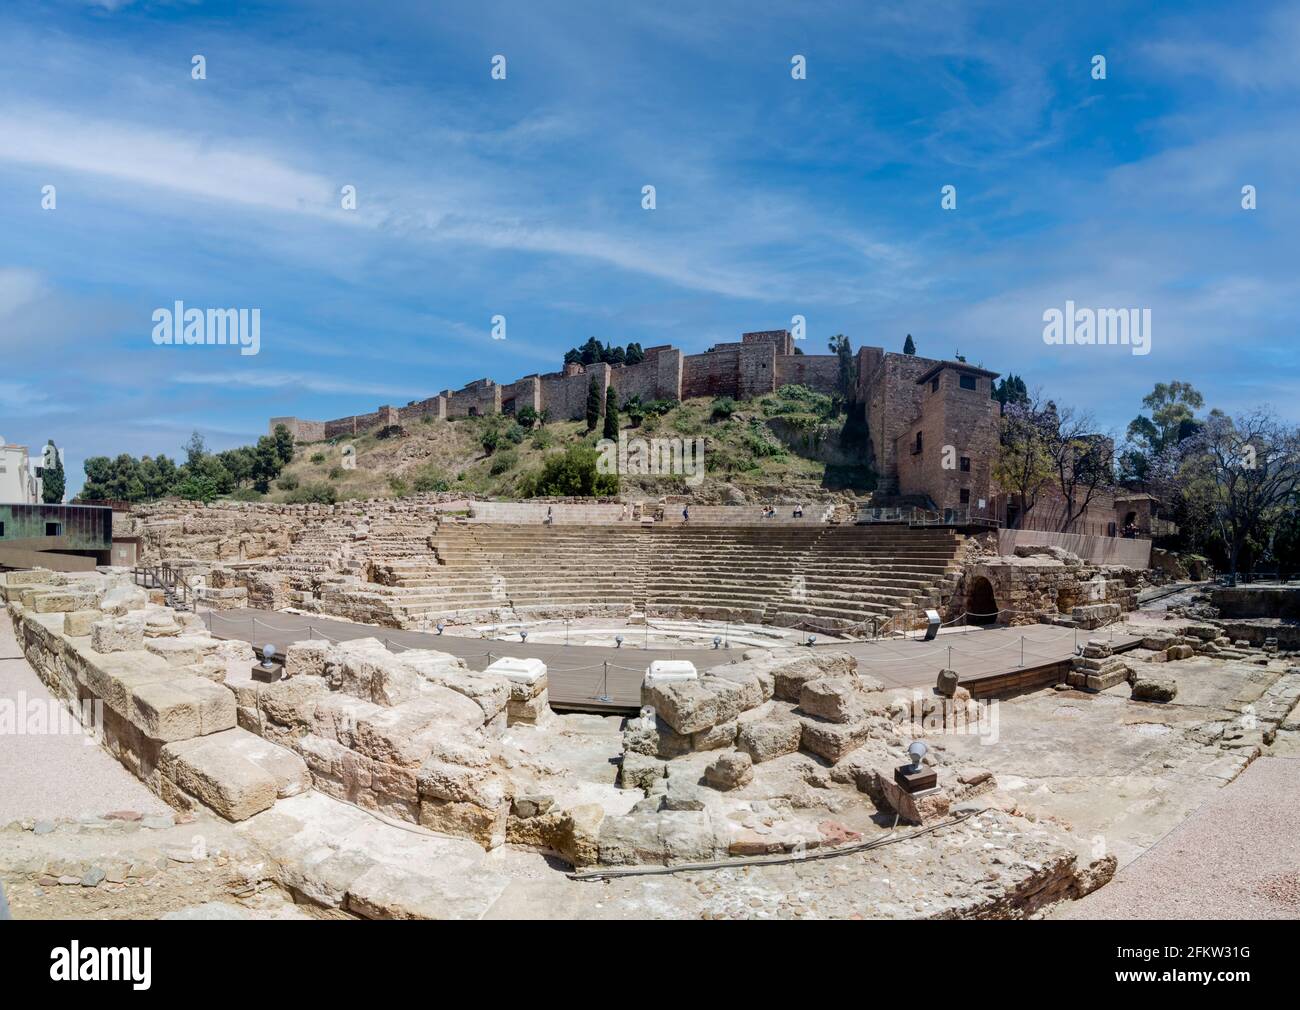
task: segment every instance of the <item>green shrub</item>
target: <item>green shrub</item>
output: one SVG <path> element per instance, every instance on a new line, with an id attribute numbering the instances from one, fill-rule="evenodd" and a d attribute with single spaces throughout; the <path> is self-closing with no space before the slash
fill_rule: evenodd
<path id="1" fill-rule="evenodd" d="M 514 445 L 518 445 L 522 443 L 527 434 L 527 430 L 520 423 L 514 423 L 507 428 L 505 434 L 506 439 Z"/>
<path id="2" fill-rule="evenodd" d="M 490 466 L 489 471 L 491 475 L 496 476 L 506 472 L 514 468 L 518 463 L 519 458 L 517 453 L 511 449 L 497 453 L 494 457 Z"/>
<path id="3" fill-rule="evenodd" d="M 334 466 L 328 473 L 328 478 L 331 480 L 338 480 L 344 477 L 345 472 L 341 466 Z"/>
<path id="4" fill-rule="evenodd" d="M 563 453 L 553 454 L 546 459 L 541 469 L 519 483 L 524 497 L 553 496 L 600 496 L 617 494 L 619 489 L 618 474 L 602 474 L 597 471 L 597 464 L 600 454 L 591 446 L 581 445 L 571 447 Z"/>
<path id="5" fill-rule="evenodd" d="M 319 465 L 326 462 L 326 457 L 324 453 L 316 452 L 310 457 L 310 461 L 314 464 Z"/>
<path id="6" fill-rule="evenodd" d="M 736 409 L 736 402 L 730 397 L 723 397 L 716 399 L 713 403 L 711 413 L 711 419 L 715 421 L 726 420 L 731 418 Z"/>
<path id="7" fill-rule="evenodd" d="M 416 473 L 412 485 L 415 492 L 419 493 L 442 492 L 449 490 L 450 483 L 442 472 L 432 465 L 428 465 Z"/>
<path id="8" fill-rule="evenodd" d="M 391 476 L 388 481 L 388 485 L 391 492 L 398 497 L 403 497 L 410 493 L 409 487 L 406 481 L 398 476 Z"/>
<path id="9" fill-rule="evenodd" d="M 501 433 L 494 427 L 486 429 L 482 434 L 481 439 L 481 444 L 486 454 L 491 455 L 496 449 L 500 443 L 501 439 Z"/>
<path id="10" fill-rule="evenodd" d="M 550 448 L 555 443 L 555 437 L 553 432 L 544 428 L 540 428 L 533 433 L 530 443 L 533 448 L 543 450 Z"/>
<path id="11" fill-rule="evenodd" d="M 299 481 L 296 476 L 289 474 L 285 474 L 276 481 L 276 485 L 280 490 L 289 491 L 296 490 L 299 486 Z"/>
<path id="12" fill-rule="evenodd" d="M 232 491 L 227 497 L 229 500 L 250 502 L 263 500 L 264 496 L 253 488 L 239 488 Z"/>
<path id="13" fill-rule="evenodd" d="M 313 483 L 300 486 L 286 497 L 286 502 L 293 504 L 334 504 L 337 500 L 337 494 L 336 489 L 326 483 Z"/>

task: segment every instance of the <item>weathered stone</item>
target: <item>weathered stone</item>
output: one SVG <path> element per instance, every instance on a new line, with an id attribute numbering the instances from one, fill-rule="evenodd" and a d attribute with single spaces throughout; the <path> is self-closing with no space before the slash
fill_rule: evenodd
<path id="1" fill-rule="evenodd" d="M 819 678 L 803 683 L 800 694 L 799 707 L 804 713 L 834 722 L 846 722 L 859 710 L 857 689 L 849 678 Z"/>
<path id="2" fill-rule="evenodd" d="M 944 669 L 939 672 L 936 685 L 936 690 L 942 695 L 949 698 L 953 697 L 958 686 L 958 676 L 955 671 L 948 669 Z"/>
<path id="3" fill-rule="evenodd" d="M 749 754 L 744 752 L 727 752 L 722 754 L 705 769 L 705 781 L 711 786 L 720 790 L 728 790 L 741 787 L 749 783 L 753 777 L 753 761 Z"/>
<path id="4" fill-rule="evenodd" d="M 108 618 L 95 622 L 91 628 L 91 648 L 96 652 L 104 654 L 119 652 L 141 650 L 144 646 L 144 621 L 137 615 L 116 618 Z"/>
<path id="5" fill-rule="evenodd" d="M 684 680 L 658 683 L 643 688 L 643 704 L 653 707 L 658 717 L 664 721 L 677 733 L 687 735 L 706 729 L 719 721 L 719 694 L 707 688 L 697 680 Z"/>
<path id="6" fill-rule="evenodd" d="M 1141 677 L 1133 682 L 1131 698 L 1136 701 L 1159 702 L 1170 702 L 1176 697 L 1178 689 L 1177 683 L 1173 678 Z"/>
<path id="7" fill-rule="evenodd" d="M 328 640 L 309 639 L 290 643 L 285 651 L 284 664 L 284 677 L 289 680 L 300 675 L 324 677 L 326 654 L 330 647 Z"/>
<path id="8" fill-rule="evenodd" d="M 626 789 L 638 788 L 648 790 L 653 780 L 663 778 L 667 772 L 664 761 L 633 751 L 625 751 L 622 758 L 620 770 L 620 785 Z"/>
<path id="9" fill-rule="evenodd" d="M 750 756 L 755 763 L 760 763 L 798 750 L 803 732 L 802 724 L 798 718 L 782 715 L 766 719 L 740 723 L 735 745 Z"/>

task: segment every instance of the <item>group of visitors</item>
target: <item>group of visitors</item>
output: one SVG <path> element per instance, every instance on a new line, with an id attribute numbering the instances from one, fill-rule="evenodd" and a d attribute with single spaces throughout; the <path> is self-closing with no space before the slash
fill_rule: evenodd
<path id="1" fill-rule="evenodd" d="M 761 514 L 763 519 L 776 518 L 776 509 L 770 505 L 764 507 Z M 799 503 L 794 506 L 792 513 L 792 518 L 798 519 L 804 516 L 803 504 Z"/>

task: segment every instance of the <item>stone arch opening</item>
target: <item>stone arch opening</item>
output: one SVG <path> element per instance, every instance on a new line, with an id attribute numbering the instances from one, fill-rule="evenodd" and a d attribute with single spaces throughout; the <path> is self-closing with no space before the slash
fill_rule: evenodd
<path id="1" fill-rule="evenodd" d="M 989 579 L 983 576 L 974 576 L 967 594 L 967 622 L 976 625 L 996 624 L 999 610 L 992 584 Z"/>

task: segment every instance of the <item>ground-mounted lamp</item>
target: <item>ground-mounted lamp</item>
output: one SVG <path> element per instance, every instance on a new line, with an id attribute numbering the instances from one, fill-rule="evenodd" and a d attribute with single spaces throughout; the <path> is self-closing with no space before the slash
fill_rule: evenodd
<path id="1" fill-rule="evenodd" d="M 621 648 L 621 647 L 625 638 L 621 635 L 616 635 L 615 641 L 616 643 L 616 648 Z"/>
<path id="2" fill-rule="evenodd" d="M 931 641 L 935 639 L 941 626 L 941 619 L 937 610 L 930 609 L 926 609 L 925 614 L 927 621 L 927 626 L 924 641 Z"/>
<path id="3" fill-rule="evenodd" d="M 917 740 L 909 746 L 908 753 L 912 763 L 897 767 L 894 774 L 895 782 L 908 793 L 914 793 L 937 787 L 937 773 L 931 768 L 926 768 L 922 762 L 929 748 L 923 741 Z"/>
<path id="4" fill-rule="evenodd" d="M 806 638 L 805 644 L 810 647 L 816 643 L 816 636 L 812 634 L 808 634 Z"/>
<path id="5" fill-rule="evenodd" d="M 442 635 L 445 629 L 445 625 L 442 621 L 438 621 L 436 625 L 436 632 L 438 635 Z"/>
<path id="6" fill-rule="evenodd" d="M 525 630 L 521 630 L 520 633 L 521 638 L 521 642 L 527 643 L 528 632 Z"/>
<path id="7" fill-rule="evenodd" d="M 722 641 L 721 637 L 715 635 L 712 640 L 713 646 L 715 650 L 720 648 Z"/>
<path id="8" fill-rule="evenodd" d="M 260 650 L 262 661 L 253 665 L 252 672 L 252 678 L 260 682 L 267 683 L 278 681 L 283 677 L 283 664 L 276 661 L 277 655 L 277 650 L 274 644 L 267 643 Z"/>

